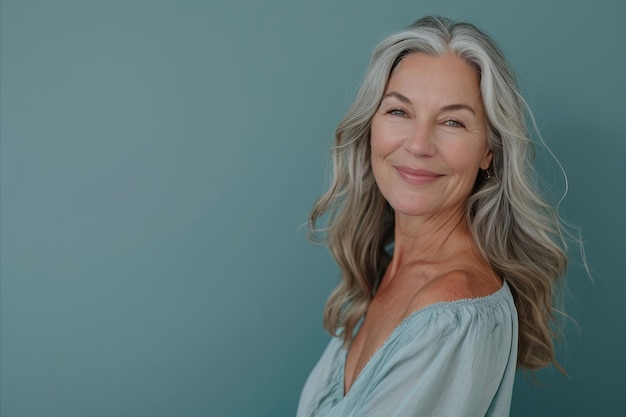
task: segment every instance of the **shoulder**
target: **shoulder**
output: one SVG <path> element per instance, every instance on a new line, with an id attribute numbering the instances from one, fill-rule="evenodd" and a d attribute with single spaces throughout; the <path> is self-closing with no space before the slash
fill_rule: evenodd
<path id="1" fill-rule="evenodd" d="M 480 298 L 488 296 L 496 292 L 501 288 L 502 284 L 501 280 L 494 275 L 492 278 L 461 270 L 454 270 L 433 279 L 417 291 L 409 306 L 409 311 L 416 311 L 433 304 L 444 302 L 451 302 L 460 300 Z"/>
<path id="2" fill-rule="evenodd" d="M 462 274 L 456 278 L 460 285 L 448 282 L 453 276 L 432 283 L 415 297 L 411 305 L 412 311 L 407 317 L 402 328 L 407 347 L 411 351 L 436 346 L 445 345 L 463 347 L 463 351 L 492 351 L 503 348 L 508 352 L 517 345 L 518 320 L 513 298 L 507 283 L 502 281 L 500 288 L 496 285 L 477 288 L 467 281 L 472 277 Z"/>

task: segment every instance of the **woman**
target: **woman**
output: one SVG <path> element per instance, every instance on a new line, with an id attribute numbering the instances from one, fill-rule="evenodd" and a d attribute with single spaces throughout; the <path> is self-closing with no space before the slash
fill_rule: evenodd
<path id="1" fill-rule="evenodd" d="M 424 17 L 403 31 L 384 40 L 375 51 L 363 83 L 350 110 L 338 127 L 333 151 L 334 175 L 330 189 L 315 203 L 310 218 L 312 232 L 321 215 L 329 213 L 326 237 L 330 250 L 341 268 L 343 280 L 327 301 L 324 326 L 334 337 L 306 382 L 299 405 L 297 416 L 508 416 L 516 366 L 532 370 L 556 363 L 552 339 L 554 285 L 566 268 L 565 248 L 557 215 L 540 197 L 532 180 L 531 154 L 532 148 L 524 117 L 527 107 L 518 90 L 513 73 L 493 40 L 473 25 L 436 17 Z"/>

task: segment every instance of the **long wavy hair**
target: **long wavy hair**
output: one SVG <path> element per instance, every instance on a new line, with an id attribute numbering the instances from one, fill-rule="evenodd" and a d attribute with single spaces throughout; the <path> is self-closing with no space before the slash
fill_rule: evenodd
<path id="1" fill-rule="evenodd" d="M 367 310 L 391 258 L 389 248 L 394 236 L 394 212 L 378 189 L 371 169 L 369 140 L 372 119 L 379 105 L 391 73 L 395 67 L 407 54 L 420 53 L 436 56 L 452 53 L 465 60 L 479 75 L 482 98 L 488 126 L 488 144 L 493 153 L 490 177 L 480 175 L 466 205 L 466 218 L 479 249 L 492 268 L 510 284 L 519 318 L 518 366 L 528 369 L 539 369 L 551 363 L 561 370 L 555 358 L 553 340 L 556 335 L 554 328 L 556 283 L 565 272 L 567 260 L 563 231 L 557 212 L 540 196 L 532 165 L 534 148 L 525 119 L 533 120 L 528 107 L 520 93 L 514 74 L 501 51 L 493 40 L 474 25 L 435 16 L 425 16 L 406 29 L 383 40 L 375 50 L 361 86 L 351 107 L 336 129 L 335 143 L 332 149 L 332 175 L 330 187 L 315 203 L 309 217 L 310 236 L 314 240 L 326 242 L 342 273 L 342 279 L 327 301 L 324 314 L 324 328 L 333 335 L 342 337 L 346 345 L 350 344 L 355 327 Z M 315 227 L 323 215 L 326 220 L 326 228 Z"/>

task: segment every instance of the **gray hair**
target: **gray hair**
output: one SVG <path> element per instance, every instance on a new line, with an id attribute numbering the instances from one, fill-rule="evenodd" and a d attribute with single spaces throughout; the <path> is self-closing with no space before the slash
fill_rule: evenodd
<path id="1" fill-rule="evenodd" d="M 333 171 L 330 187 L 316 202 L 309 217 L 311 236 L 323 230 L 329 247 L 342 272 L 342 281 L 328 299 L 324 316 L 325 328 L 333 335 L 341 334 L 346 344 L 350 342 L 355 326 L 364 314 L 391 259 L 386 247 L 393 241 L 394 225 L 393 211 L 378 190 L 371 170 L 369 137 L 372 118 L 378 108 L 392 70 L 407 54 L 422 53 L 434 56 L 452 53 L 465 60 L 479 75 L 481 93 L 488 126 L 488 146 L 494 154 L 489 176 L 480 176 L 466 205 L 466 218 L 480 251 L 493 269 L 509 283 L 513 293 L 520 323 L 518 365 L 528 369 L 537 369 L 552 363 L 560 369 L 555 357 L 552 339 L 556 336 L 551 325 L 555 318 L 554 298 L 555 284 L 566 268 L 566 247 L 560 222 L 555 210 L 542 198 L 535 182 L 532 164 L 534 149 L 525 120 L 526 114 L 532 119 L 529 109 L 519 91 L 514 73 L 495 42 L 474 25 L 435 16 L 425 16 L 406 29 L 384 39 L 375 50 L 361 86 L 351 107 L 336 129 L 335 144 L 332 149 Z M 315 224 L 325 212 L 329 214 L 326 229 L 316 229 Z"/>

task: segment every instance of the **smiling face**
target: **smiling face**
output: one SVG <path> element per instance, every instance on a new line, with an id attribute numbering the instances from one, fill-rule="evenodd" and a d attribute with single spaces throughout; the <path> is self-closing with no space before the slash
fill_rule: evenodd
<path id="1" fill-rule="evenodd" d="M 372 120 L 370 145 L 372 169 L 379 189 L 396 213 L 414 216 L 426 216 L 449 212 L 455 213 L 462 212 L 466 200 L 472 191 L 479 169 L 488 169 L 492 156 L 487 144 L 487 126 L 480 93 L 479 78 L 475 70 L 459 57 L 449 54 L 436 57 L 420 53 L 412 53 L 403 58 L 392 72 L 380 106 Z"/>

